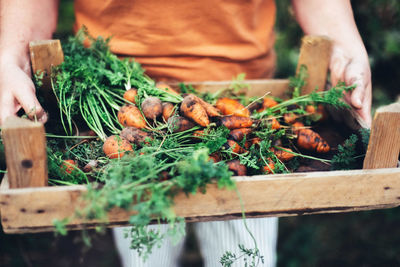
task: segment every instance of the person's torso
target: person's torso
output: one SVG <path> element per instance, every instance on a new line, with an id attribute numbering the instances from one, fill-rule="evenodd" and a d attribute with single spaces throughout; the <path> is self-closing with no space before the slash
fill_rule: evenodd
<path id="1" fill-rule="evenodd" d="M 75 6 L 76 20 L 75 31 L 83 25 L 87 26 L 91 35 L 107 37 L 112 36 L 110 44 L 112 50 L 115 54 L 132 56 L 143 65 L 148 75 L 156 79 L 189 81 L 210 80 L 225 80 L 244 72 L 247 78 L 266 78 L 272 75 L 275 62 L 275 55 L 273 51 L 274 35 L 273 30 L 276 8 L 273 0 L 170 0 L 111 0 L 105 1 L 83 0 L 75 0 Z"/>

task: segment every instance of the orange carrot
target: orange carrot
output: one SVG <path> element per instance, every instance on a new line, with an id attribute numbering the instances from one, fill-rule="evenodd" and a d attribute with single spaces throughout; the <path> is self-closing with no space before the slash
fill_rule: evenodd
<path id="1" fill-rule="evenodd" d="M 247 174 L 247 172 L 246 165 L 245 167 L 242 163 L 241 165 L 239 160 L 232 160 L 225 163 L 228 165 L 228 169 L 234 172 L 234 174 L 239 176 L 243 176 Z"/>
<path id="2" fill-rule="evenodd" d="M 203 107 L 206 111 L 207 115 L 210 117 L 214 117 L 221 116 L 219 110 L 212 105 L 208 103 L 202 99 L 196 96 L 195 96 L 199 102 Z"/>
<path id="3" fill-rule="evenodd" d="M 128 90 L 124 93 L 123 98 L 128 101 L 134 104 L 136 103 L 137 90 L 136 88 L 132 88 Z"/>
<path id="4" fill-rule="evenodd" d="M 204 130 L 197 130 L 193 132 L 193 137 L 202 137 L 204 134 Z"/>
<path id="5" fill-rule="evenodd" d="M 278 102 L 276 101 L 271 97 L 268 97 L 268 96 L 263 99 L 262 107 L 258 109 L 257 108 L 257 112 L 261 112 L 268 108 L 274 107 L 274 106 L 278 105 Z"/>
<path id="6" fill-rule="evenodd" d="M 314 105 L 307 105 L 305 109 L 306 112 L 310 114 L 314 114 L 316 111 L 316 109 Z"/>
<path id="7" fill-rule="evenodd" d="M 221 157 L 219 153 L 215 152 L 209 155 L 210 160 L 214 161 L 214 163 L 216 163 L 220 161 L 221 161 Z"/>
<path id="8" fill-rule="evenodd" d="M 246 149 L 244 149 L 236 142 L 232 140 L 226 140 L 228 141 L 224 144 L 224 148 L 228 150 L 228 148 L 229 150 L 230 148 L 233 153 L 241 154 L 247 151 L 244 150 Z"/>
<path id="9" fill-rule="evenodd" d="M 269 117 L 270 121 L 271 128 L 276 130 L 281 128 L 281 126 L 277 119 L 274 117 Z"/>
<path id="10" fill-rule="evenodd" d="M 219 123 L 223 125 L 229 129 L 248 128 L 252 126 L 253 122 L 251 118 L 238 116 L 226 116 L 221 118 L 219 122 Z"/>
<path id="11" fill-rule="evenodd" d="M 191 119 L 198 124 L 204 127 L 205 127 L 210 124 L 210 122 L 206 111 L 203 107 L 199 102 L 196 96 L 189 94 L 183 100 L 181 104 L 180 109 L 184 116 Z"/>
<path id="12" fill-rule="evenodd" d="M 123 139 L 118 136 L 114 135 L 113 135 L 109 137 L 108 137 L 104 143 L 103 146 L 103 151 L 106 155 L 108 157 L 111 159 L 118 158 L 124 156 L 125 152 L 133 150 L 131 145 L 127 140 Z"/>
<path id="13" fill-rule="evenodd" d="M 71 174 L 77 167 L 78 169 L 77 163 L 76 161 L 71 159 L 66 159 L 68 160 L 63 160 L 63 161 L 60 167 L 63 173 L 64 172 L 66 174 Z"/>
<path id="14" fill-rule="evenodd" d="M 162 116 L 165 122 L 166 121 L 174 114 L 174 112 L 175 107 L 172 103 L 166 102 L 165 101 L 162 105 Z"/>
<path id="15" fill-rule="evenodd" d="M 298 138 L 297 136 L 297 143 L 298 147 L 308 150 L 320 153 L 326 153 L 330 151 L 330 147 L 326 141 L 322 139 L 322 137 L 317 133 L 310 129 L 301 129 L 297 131 Z"/>
<path id="16" fill-rule="evenodd" d="M 279 148 L 281 148 L 285 150 L 276 149 L 273 147 L 270 149 L 276 156 L 280 161 L 285 162 L 290 161 L 295 155 L 292 153 L 289 152 L 293 152 L 292 150 L 288 148 L 280 147 L 276 146 Z"/>
<path id="17" fill-rule="evenodd" d="M 269 174 L 274 173 L 275 165 L 271 158 L 267 158 L 267 160 L 268 164 L 264 166 L 264 172 L 269 173 Z"/>
<path id="18" fill-rule="evenodd" d="M 295 122 L 298 117 L 296 114 L 292 113 L 287 113 L 282 117 L 284 117 L 284 121 L 288 124 L 291 124 Z"/>
<path id="19" fill-rule="evenodd" d="M 240 141 L 243 140 L 244 137 L 248 135 L 252 132 L 252 129 L 250 128 L 238 128 L 240 129 L 235 129 L 230 131 L 229 137 L 234 140 L 236 141 Z"/>
<path id="20" fill-rule="evenodd" d="M 121 124 L 122 125 L 126 127 L 128 126 L 132 126 L 138 128 L 145 128 L 146 126 L 146 122 L 143 117 L 140 111 L 136 106 L 132 105 L 125 105 L 119 110 L 118 115 L 118 120 Z"/>
<path id="21" fill-rule="evenodd" d="M 142 111 L 144 115 L 147 119 L 156 120 L 157 117 L 161 115 L 163 111 L 162 104 L 161 100 L 159 98 L 155 97 L 148 97 L 142 102 L 141 107 Z"/>
<path id="22" fill-rule="evenodd" d="M 218 98 L 216 105 L 217 109 L 219 109 L 223 115 L 232 115 L 244 117 L 250 117 L 250 111 L 245 107 L 238 101 L 233 99 L 227 98 L 220 98 L 219 100 Z"/>
<path id="23" fill-rule="evenodd" d="M 187 119 L 183 117 L 179 116 L 173 116 L 168 119 L 168 123 L 169 127 L 172 131 L 173 132 L 180 132 L 188 130 L 194 127 L 195 125 L 194 123 Z"/>

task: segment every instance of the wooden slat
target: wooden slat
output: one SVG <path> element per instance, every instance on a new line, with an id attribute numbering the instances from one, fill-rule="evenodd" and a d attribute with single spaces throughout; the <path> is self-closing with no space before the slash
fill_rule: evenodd
<path id="1" fill-rule="evenodd" d="M 33 41 L 29 43 L 30 56 L 32 68 L 32 72 L 35 74 L 43 72 L 44 74 L 41 88 L 37 88 L 41 93 L 42 96 L 45 97 L 46 103 L 50 106 L 51 103 L 56 103 L 56 99 L 52 90 L 51 85 L 50 77 L 51 73 L 51 68 L 60 64 L 64 61 L 64 56 L 61 45 L 60 40 L 40 40 L 38 41 Z"/>
<path id="2" fill-rule="evenodd" d="M 361 170 L 286 174 L 265 176 L 241 177 L 236 177 L 238 189 L 245 204 L 245 210 L 248 217 L 287 216 L 321 213 L 346 212 L 400 206 L 400 169 L 379 169 L 377 170 Z M 4 232 L 11 233 L 51 231 L 53 219 L 60 219 L 73 215 L 79 197 L 85 190 L 85 186 L 60 186 L 58 187 L 12 189 L 0 192 L 0 201 L 2 212 L 2 221 Z M 240 202 L 235 191 L 218 189 L 214 184 L 207 187 L 207 194 L 198 194 L 187 197 L 183 194 L 176 196 L 175 210 L 177 215 L 185 217 L 189 221 L 225 220 L 229 219 L 240 218 L 241 214 Z M 111 226 L 122 225 L 126 224 L 129 214 L 123 210 L 115 209 L 109 213 L 109 221 Z M 82 221 L 76 220 L 69 225 L 70 230 L 82 227 Z M 96 222 L 92 221 L 86 225 L 91 226 Z"/>
<path id="3" fill-rule="evenodd" d="M 45 133 L 43 124 L 16 117 L 8 117 L 3 125 L 2 136 L 5 150 L 8 180 L 10 188 L 35 187 L 47 185 L 47 161 Z"/>
<path id="4" fill-rule="evenodd" d="M 307 68 L 308 77 L 306 79 L 306 84 L 302 91 L 303 94 L 307 94 L 318 88 L 318 90 L 324 90 L 325 87 L 327 74 L 331 55 L 332 45 L 332 41 L 328 37 L 320 36 L 304 36 L 301 43 L 300 54 L 297 67 L 297 73 L 299 70 L 301 65 L 305 65 Z"/>
<path id="5" fill-rule="evenodd" d="M 242 83 L 250 86 L 250 90 L 245 91 L 247 96 L 252 97 L 258 96 L 262 96 L 270 91 L 270 95 L 283 98 L 286 98 L 286 94 L 289 87 L 289 80 L 285 79 L 259 79 L 257 80 L 244 80 Z M 206 81 L 202 82 L 184 82 L 193 86 L 198 90 L 202 92 L 215 92 L 219 90 L 224 88 L 228 88 L 232 83 L 232 81 Z M 179 88 L 179 83 L 168 83 L 174 88 Z"/>
<path id="6" fill-rule="evenodd" d="M 363 167 L 364 169 L 385 168 L 392 168 L 397 166 L 400 152 L 400 102 L 398 102 L 390 105 L 379 108 L 376 112 L 372 123 L 370 139 Z"/>

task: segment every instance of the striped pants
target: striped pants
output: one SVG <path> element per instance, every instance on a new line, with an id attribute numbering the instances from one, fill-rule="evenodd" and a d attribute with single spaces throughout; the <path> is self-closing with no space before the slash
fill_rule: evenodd
<path id="1" fill-rule="evenodd" d="M 219 262 L 220 257 L 228 250 L 239 255 L 238 245 L 242 244 L 247 248 L 254 248 L 254 243 L 244 226 L 243 220 L 233 220 L 229 221 L 207 222 L 194 223 L 194 228 L 204 262 L 205 267 L 221 266 Z M 117 248 L 120 255 L 123 267 L 173 267 L 178 266 L 178 259 L 183 248 L 184 240 L 180 241 L 176 246 L 172 245 L 171 241 L 166 239 L 160 248 L 154 248 L 152 253 L 145 262 L 139 257 L 136 251 L 130 250 L 130 240 L 124 238 L 124 228 L 114 228 L 113 233 Z M 277 231 L 278 222 L 277 218 L 259 218 L 255 219 L 245 219 L 250 230 L 256 239 L 260 254 L 264 256 L 264 266 L 275 266 L 276 260 L 276 253 Z M 161 227 L 161 231 L 166 231 L 168 226 L 164 225 L 150 226 L 151 227 Z M 243 260 L 231 266 L 244 266 Z"/>

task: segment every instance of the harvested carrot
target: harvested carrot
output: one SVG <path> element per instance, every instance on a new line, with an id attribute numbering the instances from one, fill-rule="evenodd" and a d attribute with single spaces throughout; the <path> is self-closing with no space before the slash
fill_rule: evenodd
<path id="1" fill-rule="evenodd" d="M 223 146 L 226 150 L 231 149 L 232 152 L 237 154 L 241 154 L 247 151 L 241 147 L 238 143 L 232 140 L 227 140 L 227 141 Z"/>
<path id="2" fill-rule="evenodd" d="M 199 137 L 199 138 L 203 136 L 204 134 L 204 130 L 197 130 L 193 132 L 193 137 Z"/>
<path id="3" fill-rule="evenodd" d="M 137 90 L 136 88 L 132 88 L 128 90 L 123 94 L 123 98 L 128 101 L 134 104 L 136 103 Z"/>
<path id="4" fill-rule="evenodd" d="M 314 114 L 316 111 L 316 109 L 314 105 L 307 105 L 305 109 L 306 112 L 310 114 Z"/>
<path id="5" fill-rule="evenodd" d="M 168 125 L 172 132 L 180 132 L 188 130 L 194 127 L 196 125 L 188 119 L 180 116 L 173 116 L 168 119 Z"/>
<path id="6" fill-rule="evenodd" d="M 145 128 L 146 126 L 146 122 L 142 115 L 140 111 L 136 106 L 132 105 L 125 105 L 119 110 L 118 115 L 118 120 L 121 124 L 122 125 L 126 127 L 131 126 L 138 128 Z"/>
<path id="7" fill-rule="evenodd" d="M 141 146 L 144 144 L 148 144 L 150 139 L 151 141 L 153 138 L 150 133 L 146 132 L 134 127 L 126 127 L 121 131 L 120 136 L 121 138 L 126 140 L 131 143 L 135 143 L 136 145 Z"/>
<path id="8" fill-rule="evenodd" d="M 264 166 L 264 172 L 269 173 L 269 174 L 274 173 L 275 165 L 275 163 L 273 162 L 271 158 L 267 158 L 268 164 Z"/>
<path id="9" fill-rule="evenodd" d="M 128 151 L 133 151 L 131 144 L 126 140 L 118 136 L 114 135 L 108 137 L 104 143 L 103 146 L 103 151 L 106 155 L 108 158 L 112 159 L 116 158 L 120 158 Z"/>
<path id="10" fill-rule="evenodd" d="M 221 155 L 219 153 L 215 152 L 209 155 L 210 160 L 214 161 L 214 163 L 216 163 L 220 161 L 221 161 Z"/>
<path id="11" fill-rule="evenodd" d="M 287 113 L 282 117 L 284 117 L 284 121 L 288 124 L 291 124 L 295 122 L 298 117 L 296 114 L 292 113 Z"/>
<path id="12" fill-rule="evenodd" d="M 226 98 L 221 98 L 217 100 L 216 106 L 218 110 L 220 110 L 223 115 L 232 115 L 244 117 L 250 117 L 250 111 L 245 107 L 238 101 L 234 99 Z"/>
<path id="13" fill-rule="evenodd" d="M 147 119 L 156 120 L 157 117 L 161 115 L 163 111 L 162 104 L 161 100 L 159 98 L 155 97 L 148 97 L 142 102 L 141 107 L 142 111 L 144 115 Z"/>
<path id="14" fill-rule="evenodd" d="M 163 82 L 158 82 L 160 83 L 157 83 L 156 87 L 159 89 L 163 90 L 163 91 L 178 95 L 180 94 L 170 86 L 167 84 Z"/>
<path id="15" fill-rule="evenodd" d="M 248 117 L 234 116 L 226 116 L 221 118 L 219 122 L 219 123 L 230 129 L 248 128 L 251 127 L 253 123 L 252 119 Z"/>
<path id="16" fill-rule="evenodd" d="M 162 103 L 162 116 L 165 122 L 166 121 L 174 114 L 174 112 L 175 106 L 171 103 L 167 102 L 163 102 L 165 103 Z"/>
<path id="17" fill-rule="evenodd" d="M 239 176 L 243 176 L 247 174 L 247 168 L 242 163 L 241 165 L 239 160 L 232 160 L 225 163 L 228 165 L 228 169 L 234 172 L 234 174 Z"/>
<path id="18" fill-rule="evenodd" d="M 77 163 L 76 161 L 71 159 L 66 159 L 68 160 L 63 160 L 63 161 L 60 167 L 63 173 L 64 172 L 66 174 L 71 174 L 77 167 L 78 169 Z"/>
<path id="19" fill-rule="evenodd" d="M 248 135 L 252 132 L 252 129 L 250 128 L 240 128 L 238 129 L 234 129 L 230 131 L 229 137 L 234 140 L 238 142 L 242 140 L 243 140 L 244 137 Z"/>
<path id="20" fill-rule="evenodd" d="M 320 153 L 326 153 L 330 151 L 330 147 L 326 141 L 317 133 L 310 129 L 301 129 L 297 131 L 298 138 L 297 136 L 297 143 L 298 147 L 308 150 Z"/>
<path id="21" fill-rule="evenodd" d="M 195 96 L 206 111 L 207 115 L 210 117 L 214 117 L 221 116 L 221 115 L 218 109 L 209 103 L 208 103 L 202 99 L 196 96 Z"/>
<path id="22" fill-rule="evenodd" d="M 271 117 L 269 118 L 270 122 L 271 128 L 277 130 L 281 128 L 281 126 L 277 119 L 275 117 Z"/>
<path id="23" fill-rule="evenodd" d="M 180 109 L 184 116 L 191 119 L 198 124 L 204 127 L 205 127 L 210 124 L 209 118 L 206 111 L 200 103 L 197 97 L 191 94 L 187 94 L 189 95 L 185 96 L 181 104 Z"/>
<path id="24" fill-rule="evenodd" d="M 274 106 L 278 105 L 278 102 L 273 99 L 272 97 L 268 97 L 268 96 L 263 99 L 262 107 L 256 110 L 259 112 L 261 112 L 268 108 L 274 107 Z"/>
<path id="25" fill-rule="evenodd" d="M 244 149 L 248 149 L 253 145 L 259 145 L 261 141 L 262 140 L 258 137 L 257 137 L 250 139 L 246 141 L 244 147 L 246 148 Z"/>
<path id="26" fill-rule="evenodd" d="M 280 161 L 285 162 L 289 161 L 294 158 L 295 155 L 292 153 L 289 152 L 294 152 L 291 149 L 277 146 L 279 148 L 277 149 L 273 147 L 270 149 Z M 281 148 L 285 150 L 278 149 Z"/>

